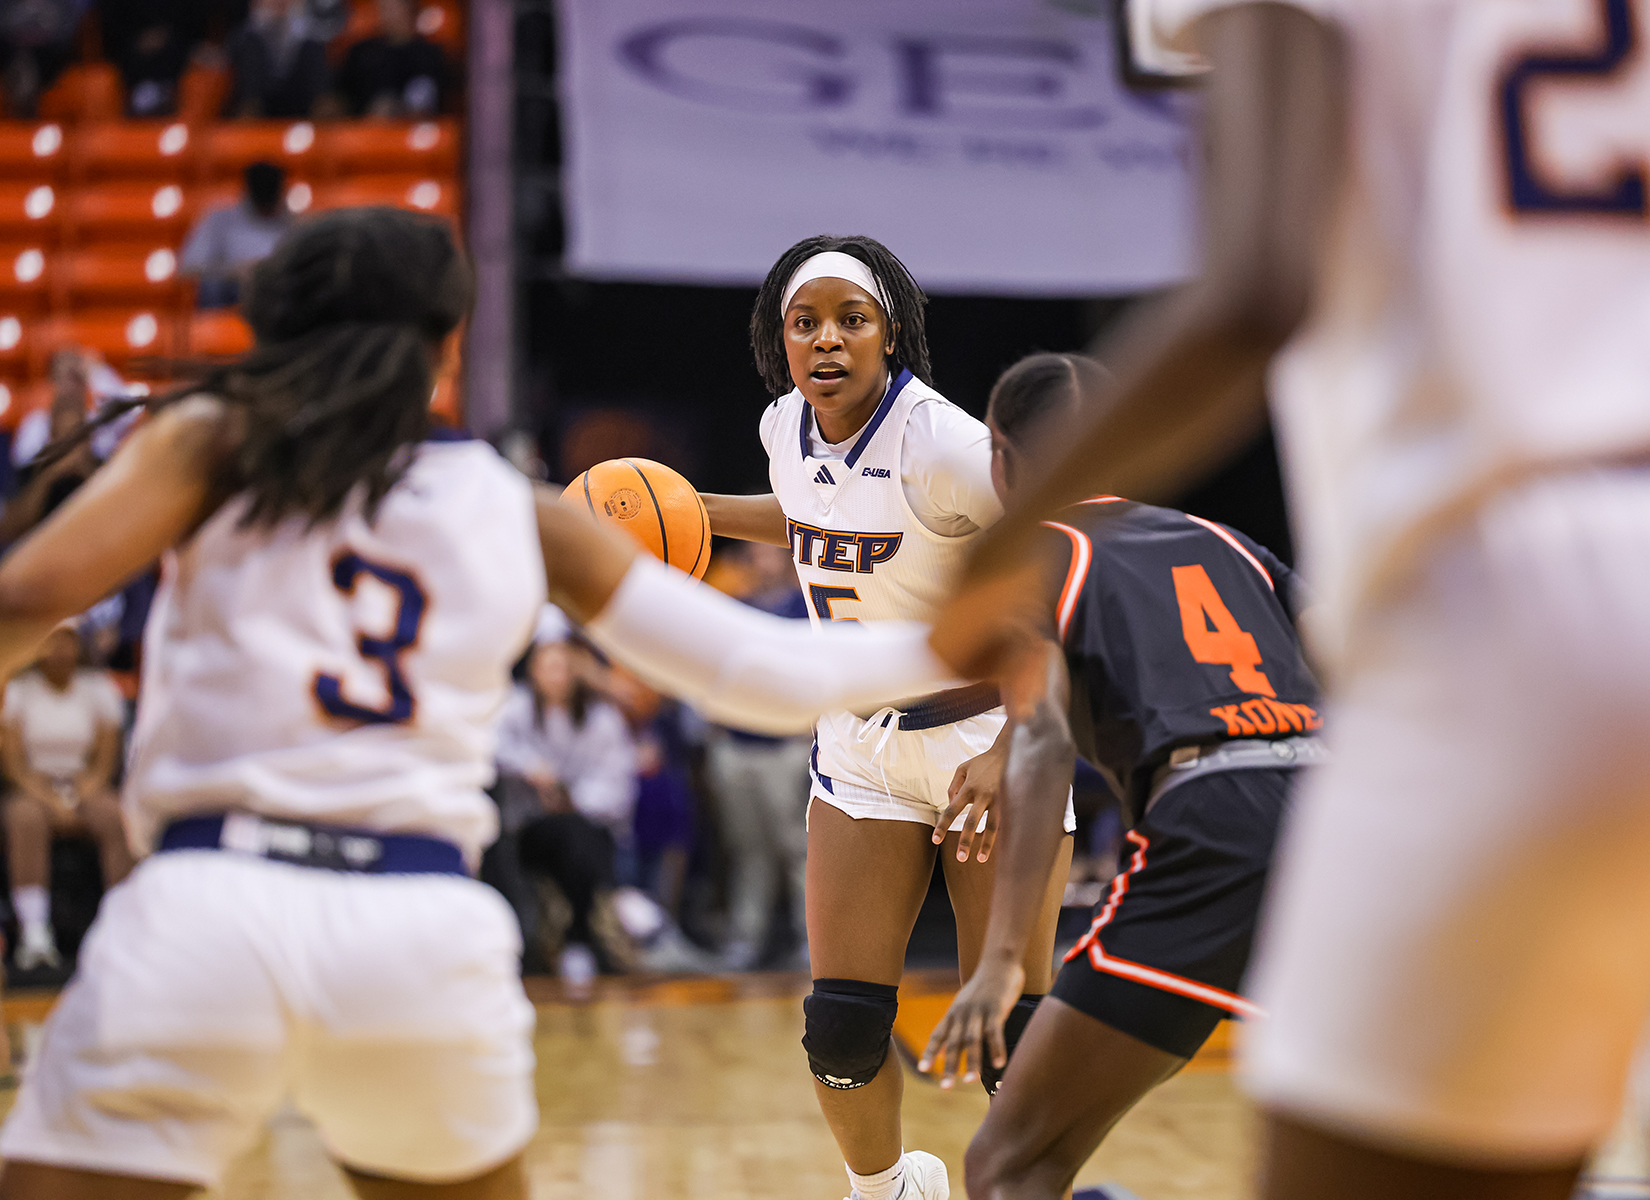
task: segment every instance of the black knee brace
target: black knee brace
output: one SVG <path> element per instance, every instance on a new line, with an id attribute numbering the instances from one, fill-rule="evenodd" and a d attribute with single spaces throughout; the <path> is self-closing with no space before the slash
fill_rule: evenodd
<path id="1" fill-rule="evenodd" d="M 897 987 L 846 979 L 815 979 L 812 994 L 804 999 L 805 1033 L 802 1042 L 815 1078 L 830 1088 L 848 1090 L 865 1086 L 876 1077 L 889 1051 L 891 1030 L 897 1009 Z"/>
<path id="2" fill-rule="evenodd" d="M 1005 1019 L 1003 1033 L 1006 1050 L 1010 1060 L 1025 1029 L 1043 994 L 1022 994 Z M 988 1061 L 981 1064 L 980 1079 L 988 1095 L 995 1095 L 1007 1068 L 1006 1063 L 1002 1070 L 997 1069 Z"/>

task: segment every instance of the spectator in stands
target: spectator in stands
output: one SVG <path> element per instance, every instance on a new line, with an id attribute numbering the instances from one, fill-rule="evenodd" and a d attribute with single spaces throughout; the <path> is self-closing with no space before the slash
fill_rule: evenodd
<path id="1" fill-rule="evenodd" d="M 810 738 L 772 738 L 727 728 L 714 732 L 708 751 L 708 770 L 718 808 L 718 823 L 729 867 L 729 933 L 723 952 L 724 965 L 733 970 L 747 970 L 757 965 L 777 893 L 787 887 L 794 959 L 806 964 L 804 893 Z M 807 618 L 806 603 L 799 588 L 789 552 L 785 548 L 758 543 L 738 543 L 746 578 L 745 603 L 786 618 Z"/>
<path id="2" fill-rule="evenodd" d="M 34 118 L 39 98 L 74 57 L 74 38 L 90 0 L 5 0 L 0 5 L 0 79 L 3 83 L 7 112 L 14 118 Z"/>
<path id="3" fill-rule="evenodd" d="M 304 0 L 255 0 L 247 21 L 231 35 L 226 47 L 232 75 L 231 91 L 225 105 L 225 116 L 248 118 L 301 118 L 327 115 L 331 81 L 325 43 L 315 35 Z"/>
<path id="4" fill-rule="evenodd" d="M 607 930 L 597 930 L 599 913 L 619 882 L 619 853 L 630 851 L 630 826 L 636 798 L 636 752 L 624 714 L 593 690 L 580 668 L 588 652 L 560 640 L 536 644 L 529 656 L 526 684 L 519 685 L 508 701 L 501 720 L 498 759 L 505 827 L 519 827 L 518 841 L 521 863 L 528 871 L 552 879 L 572 909 L 561 966 L 564 974 L 578 974 L 569 957 L 587 960 L 592 953 L 610 969 L 620 967 L 624 954 Z"/>
<path id="5" fill-rule="evenodd" d="M 269 255 L 294 221 L 284 202 L 284 171 L 277 165 L 257 161 L 244 168 L 245 195 L 234 204 L 205 213 L 190 233 L 179 256 L 179 272 L 197 279 L 197 306 L 204 309 L 231 306 L 237 302 L 242 281 L 256 263 Z"/>
<path id="6" fill-rule="evenodd" d="M 382 33 L 358 42 L 349 51 L 339 75 L 339 88 L 347 111 L 353 115 L 392 118 L 426 116 L 439 112 L 448 79 L 448 67 L 443 50 L 417 33 L 414 0 L 376 0 Z"/>
<path id="7" fill-rule="evenodd" d="M 0 757 L 12 789 L 3 806 L 13 903 L 22 930 L 15 961 L 20 970 L 61 965 L 51 921 L 49 884 L 50 848 L 54 837 L 87 836 L 96 843 L 106 888 L 120 882 L 133 866 L 113 785 L 125 715 L 124 701 L 107 673 L 81 667 L 81 637 L 67 622 L 48 637 L 34 667 L 15 678 L 6 688 L 0 718 Z"/>
<path id="8" fill-rule="evenodd" d="M 36 466 L 31 460 L 50 443 L 73 431 L 86 417 L 93 395 L 92 376 L 111 371 L 95 354 L 71 347 L 54 352 L 50 365 L 54 399 L 48 411 L 30 413 L 21 420 L 12 448 L 20 486 L 0 517 L 0 545 L 11 543 L 44 518 L 84 482 L 99 464 L 91 442 L 83 442 L 68 454 L 45 466 Z"/>
<path id="9" fill-rule="evenodd" d="M 136 118 L 168 115 L 175 110 L 178 82 L 193 53 L 207 35 L 210 12 L 208 0 L 121 0 L 100 5 L 104 55 L 119 67 L 126 92 L 128 113 Z"/>

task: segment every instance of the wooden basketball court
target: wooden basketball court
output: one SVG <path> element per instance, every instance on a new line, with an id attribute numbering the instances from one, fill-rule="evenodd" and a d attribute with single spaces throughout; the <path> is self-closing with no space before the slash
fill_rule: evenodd
<path id="1" fill-rule="evenodd" d="M 809 983 L 803 974 L 760 974 L 685 980 L 601 982 L 588 1002 L 571 1003 L 553 981 L 529 981 L 538 1010 L 537 1055 L 541 1127 L 527 1155 L 534 1200 L 840 1200 L 848 1190 L 840 1159 L 816 1104 L 799 1041 L 802 1031 L 801 998 Z M 1148 1200 L 1238 1200 L 1249 1193 L 1251 1116 L 1228 1074 L 1227 1025 L 1201 1056 L 1127 1117 L 1080 1176 L 1079 1186 L 1112 1181 Z M 352 1195 L 304 1119 L 290 1113 L 277 1117 L 261 1144 L 238 1164 L 216 1196 L 228 1200 L 348 1200 Z M 960 1200 L 963 1153 L 988 1104 L 977 1083 L 950 1093 L 909 1074 L 904 1108 L 906 1144 L 944 1157 Z M 953 971 L 908 973 L 895 1033 L 908 1047 L 920 1049 L 949 1000 Z M 18 1042 L 49 1012 L 51 996 L 21 995 L 6 998 L 6 1018 Z M 9 1108 L 13 1092 L 0 1096 L 0 1107 Z"/>

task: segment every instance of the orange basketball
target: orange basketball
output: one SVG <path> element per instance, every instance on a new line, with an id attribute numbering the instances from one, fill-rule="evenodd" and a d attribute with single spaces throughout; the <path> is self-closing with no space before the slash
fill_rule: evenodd
<path id="1" fill-rule="evenodd" d="M 708 516 L 695 488 L 685 477 L 661 463 L 641 458 L 612 459 L 595 465 L 572 482 L 563 493 L 563 499 L 584 506 L 600 520 L 622 529 L 658 558 L 701 579 L 711 558 L 711 535 Z"/>

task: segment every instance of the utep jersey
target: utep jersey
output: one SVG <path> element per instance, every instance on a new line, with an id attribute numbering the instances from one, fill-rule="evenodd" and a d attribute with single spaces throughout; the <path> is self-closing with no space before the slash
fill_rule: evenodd
<path id="1" fill-rule="evenodd" d="M 483 442 L 426 442 L 369 525 L 353 497 L 341 518 L 311 530 L 300 516 L 269 530 L 240 528 L 245 499 L 233 498 L 168 559 L 146 634 L 140 706 L 123 799 L 134 844 L 146 850 L 167 822 L 190 813 L 241 809 L 262 815 L 440 836 L 461 845 L 473 863 L 496 834 L 496 810 L 482 790 L 491 780 L 496 718 L 507 695 L 511 666 L 526 646 L 547 591 L 530 484 Z"/>
<path id="2" fill-rule="evenodd" d="M 1650 0 L 1292 0 L 1343 31 L 1349 54 L 1348 174 L 1307 326 L 1278 363 L 1271 391 L 1303 542 L 1302 563 L 1338 639 L 1349 614 L 1404 578 L 1455 517 L 1468 516 L 1489 490 L 1540 469 L 1650 450 Z M 1232 0 L 1128 0 L 1144 7 L 1134 28 L 1172 45 L 1200 15 Z"/>
<path id="3" fill-rule="evenodd" d="M 1293 574 L 1265 549 L 1224 527 L 1176 511 L 1099 496 L 1044 524 L 1066 538 L 1072 556 L 1055 614 L 1071 680 L 1071 726 L 1078 750 L 1110 779 L 1119 796 L 1138 806 L 1151 774 L 1177 745 L 1206 745 L 1228 739 L 1291 737 L 1321 728 L 1318 687 L 1303 658 L 1291 617 Z"/>
<path id="4" fill-rule="evenodd" d="M 910 509 L 901 481 L 901 453 L 910 412 L 920 402 L 951 403 L 905 371 L 900 373 L 844 460 L 815 459 L 810 452 L 811 409 L 797 390 L 777 400 L 770 457 L 770 484 L 786 516 L 792 554 L 812 621 L 844 620 L 931 619 L 961 569 L 972 537 L 936 535 Z"/>

